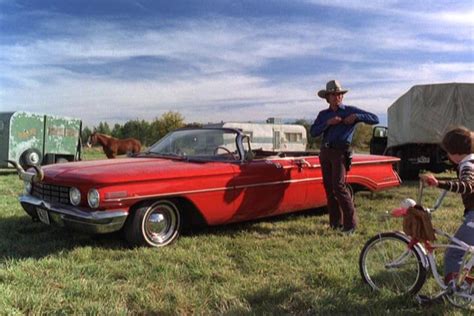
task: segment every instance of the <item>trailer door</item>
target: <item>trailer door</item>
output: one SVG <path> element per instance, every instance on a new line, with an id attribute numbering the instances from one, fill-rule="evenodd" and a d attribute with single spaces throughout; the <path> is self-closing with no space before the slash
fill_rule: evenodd
<path id="1" fill-rule="evenodd" d="M 73 119 L 53 116 L 46 116 L 45 133 L 45 155 L 63 155 L 73 157 L 75 157 L 78 146 L 80 126 L 80 120 Z"/>

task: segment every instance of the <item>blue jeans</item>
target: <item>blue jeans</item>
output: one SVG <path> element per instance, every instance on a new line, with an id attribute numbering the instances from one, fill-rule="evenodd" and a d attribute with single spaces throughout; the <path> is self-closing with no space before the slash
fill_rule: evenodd
<path id="1" fill-rule="evenodd" d="M 469 210 L 465 215 L 464 220 L 461 226 L 459 227 L 454 236 L 457 238 L 470 245 L 474 245 L 474 210 Z M 446 276 L 450 273 L 455 273 L 459 272 L 460 267 L 465 252 L 459 249 L 448 248 L 445 254 L 444 261 L 444 275 Z"/>

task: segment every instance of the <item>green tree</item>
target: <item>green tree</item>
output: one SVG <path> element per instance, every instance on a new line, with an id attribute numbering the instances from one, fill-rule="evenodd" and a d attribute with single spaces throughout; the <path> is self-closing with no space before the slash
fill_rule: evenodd
<path id="1" fill-rule="evenodd" d="M 149 145 L 149 135 L 150 123 L 144 120 L 130 120 L 132 121 L 127 121 L 124 125 L 122 129 L 122 134 L 123 138 L 134 138 L 140 140 L 140 142 L 144 145 Z"/>
<path id="2" fill-rule="evenodd" d="M 107 122 L 100 122 L 98 127 L 94 130 L 97 132 L 102 134 L 111 135 L 111 131 L 109 126 Z"/>
<path id="3" fill-rule="evenodd" d="M 123 138 L 122 126 L 120 124 L 116 123 L 113 128 L 111 134 L 113 137 L 118 138 Z"/>
<path id="4" fill-rule="evenodd" d="M 196 122 L 191 122 L 193 123 L 188 123 L 184 124 L 184 126 L 182 127 L 189 128 L 202 128 L 204 124 Z"/>
<path id="5" fill-rule="evenodd" d="M 160 118 L 156 118 L 150 125 L 150 131 L 151 141 L 155 142 L 162 138 L 165 135 L 171 131 L 185 126 L 184 117 L 178 112 L 169 111 L 163 114 Z"/>
<path id="6" fill-rule="evenodd" d="M 89 138 L 92 133 L 92 132 L 89 128 L 89 127 L 85 126 L 82 130 L 81 136 L 82 144 L 86 144 Z"/>
<path id="7" fill-rule="evenodd" d="M 352 143 L 354 147 L 360 150 L 367 151 L 369 150 L 370 142 L 372 136 L 373 126 L 364 123 L 360 123 L 356 125 L 356 127 L 353 138 L 353 142 Z"/>

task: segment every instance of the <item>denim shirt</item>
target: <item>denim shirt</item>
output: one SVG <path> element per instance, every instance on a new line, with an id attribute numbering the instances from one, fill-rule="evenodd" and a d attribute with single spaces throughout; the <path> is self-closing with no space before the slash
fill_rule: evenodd
<path id="1" fill-rule="evenodd" d="M 353 106 L 345 105 L 341 104 L 335 112 L 330 108 L 323 110 L 319 113 L 310 130 L 311 136 L 316 137 L 323 134 L 323 143 L 344 143 L 351 144 L 355 126 L 358 122 L 363 122 L 370 125 L 378 124 L 379 120 L 376 115 L 365 111 Z M 337 115 L 343 119 L 352 114 L 356 114 L 357 120 L 352 124 L 345 124 L 342 122 L 335 125 L 328 125 L 327 121 Z"/>

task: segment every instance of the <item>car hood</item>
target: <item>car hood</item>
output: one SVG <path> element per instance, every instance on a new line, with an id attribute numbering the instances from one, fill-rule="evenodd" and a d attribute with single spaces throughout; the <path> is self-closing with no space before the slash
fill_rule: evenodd
<path id="1" fill-rule="evenodd" d="M 218 174 L 233 173 L 236 167 L 234 163 L 208 162 L 193 162 L 178 160 L 155 158 L 120 158 L 118 159 L 100 160 L 75 162 L 44 166 L 44 181 L 48 182 L 68 184 L 72 183 L 77 184 L 84 183 L 107 184 L 114 184 L 122 182 L 128 182 L 178 178 L 206 175 L 208 176 Z"/>

